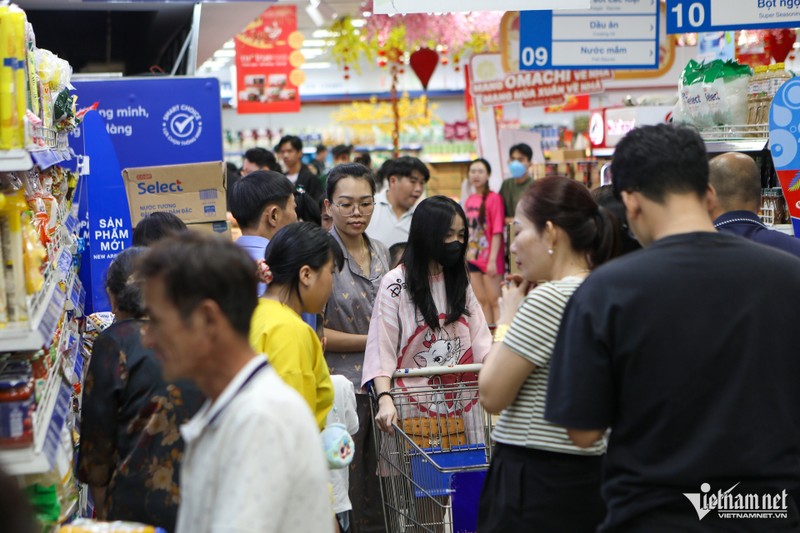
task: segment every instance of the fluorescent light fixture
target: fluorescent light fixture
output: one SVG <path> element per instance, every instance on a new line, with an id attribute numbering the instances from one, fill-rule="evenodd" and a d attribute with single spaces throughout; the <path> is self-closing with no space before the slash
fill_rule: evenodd
<path id="1" fill-rule="evenodd" d="M 235 50 L 227 49 L 218 49 L 214 54 L 214 58 L 230 58 L 235 57 L 236 53 Z"/>
<path id="2" fill-rule="evenodd" d="M 225 49 L 234 49 L 235 47 L 235 43 L 233 39 L 230 39 L 224 43 L 222 48 Z"/>
<path id="3" fill-rule="evenodd" d="M 309 62 L 309 63 L 302 64 L 300 68 L 304 70 L 310 70 L 327 69 L 331 67 L 331 62 Z"/>
<path id="4" fill-rule="evenodd" d="M 354 27 L 358 28 L 362 27 L 366 25 L 366 20 L 362 19 L 354 19 L 353 18 L 352 23 Z"/>
<path id="5" fill-rule="evenodd" d="M 337 34 L 334 33 L 327 30 L 314 30 L 311 36 L 317 39 L 331 38 L 336 37 Z"/>
<path id="6" fill-rule="evenodd" d="M 306 12 L 316 26 L 320 27 L 325 25 L 325 20 L 317 5 L 316 7 L 313 3 L 305 7 Z"/>
<path id="7" fill-rule="evenodd" d="M 305 39 L 301 45 L 305 48 L 321 48 L 329 46 L 329 41 L 322 39 Z"/>
<path id="8" fill-rule="evenodd" d="M 308 49 L 302 48 L 301 52 L 306 59 L 312 59 L 320 56 L 326 53 L 322 50 L 317 48 L 315 49 Z"/>
<path id="9" fill-rule="evenodd" d="M 367 18 L 373 15 L 372 14 L 370 11 L 364 11 L 363 13 L 362 11 L 362 16 L 366 18 Z"/>

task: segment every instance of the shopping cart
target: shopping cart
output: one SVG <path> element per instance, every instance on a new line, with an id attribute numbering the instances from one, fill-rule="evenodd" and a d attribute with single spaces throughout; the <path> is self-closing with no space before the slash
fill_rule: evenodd
<path id="1" fill-rule="evenodd" d="M 379 465 L 378 469 L 387 533 L 453 532 L 464 533 L 476 531 L 478 500 L 490 459 L 491 419 L 478 402 L 477 376 L 482 364 L 472 364 L 449 367 L 398 370 L 394 373 L 392 395 L 399 416 L 392 435 L 378 431 L 374 432 Z M 373 396 L 372 409 L 373 417 L 377 414 L 377 404 Z"/>

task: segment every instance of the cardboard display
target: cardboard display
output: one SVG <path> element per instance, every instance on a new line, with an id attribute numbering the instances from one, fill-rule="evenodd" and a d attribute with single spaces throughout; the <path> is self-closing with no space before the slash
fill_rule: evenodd
<path id="1" fill-rule="evenodd" d="M 223 162 L 200 163 L 123 169 L 122 173 L 130 211 L 132 225 L 136 225 L 140 220 L 149 214 L 158 211 L 173 213 L 188 224 L 225 221 L 226 217 L 226 177 L 225 166 Z"/>
<path id="2" fill-rule="evenodd" d="M 232 236 L 230 227 L 228 221 L 215 221 L 213 222 L 188 224 L 187 226 L 190 231 L 194 231 L 205 234 L 212 234 L 224 237 L 232 241 Z"/>

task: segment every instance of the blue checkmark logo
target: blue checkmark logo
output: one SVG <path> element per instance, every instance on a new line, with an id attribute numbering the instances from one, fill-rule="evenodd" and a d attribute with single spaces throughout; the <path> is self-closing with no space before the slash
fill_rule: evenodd
<path id="1" fill-rule="evenodd" d="M 193 132 L 195 127 L 195 118 L 193 115 L 186 113 L 179 113 L 174 115 L 170 123 L 170 128 L 172 132 L 176 137 L 183 138 L 190 136 Z"/>

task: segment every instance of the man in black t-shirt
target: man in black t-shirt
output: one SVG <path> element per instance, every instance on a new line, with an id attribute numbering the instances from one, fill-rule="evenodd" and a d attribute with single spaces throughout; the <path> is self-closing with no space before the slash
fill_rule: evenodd
<path id="1" fill-rule="evenodd" d="M 659 125 L 634 129 L 617 145 L 612 165 L 613 185 L 625 204 L 630 228 L 645 248 L 599 267 L 575 293 L 566 310 L 551 363 L 545 419 L 568 428 L 571 439 L 580 446 L 589 446 L 610 429 L 603 490 L 609 512 L 600 530 L 617 532 L 706 531 L 715 526 L 724 531 L 800 531 L 797 509 L 792 493 L 800 488 L 800 356 L 795 342 L 800 291 L 800 260 L 770 248 L 715 231 L 707 211 L 708 165 L 704 143 L 696 131 L 681 126 Z"/>

